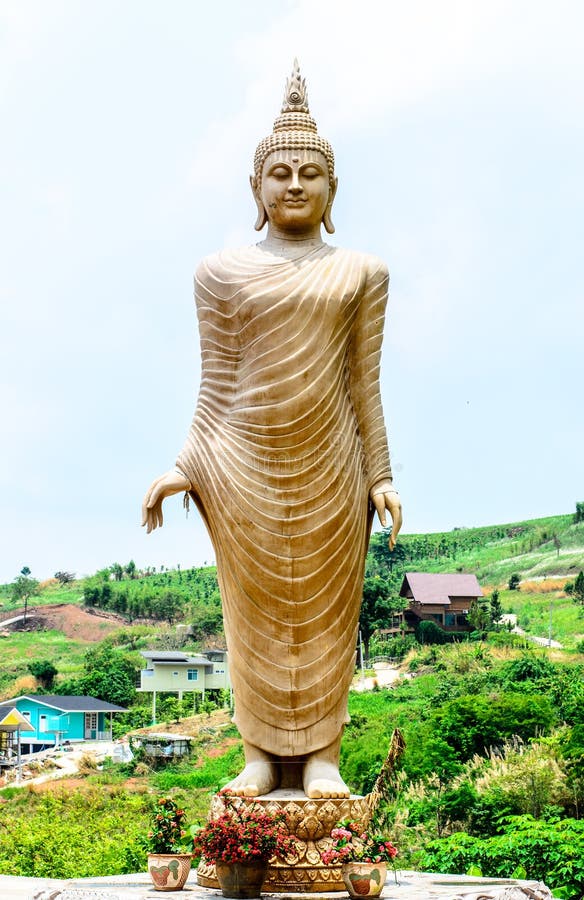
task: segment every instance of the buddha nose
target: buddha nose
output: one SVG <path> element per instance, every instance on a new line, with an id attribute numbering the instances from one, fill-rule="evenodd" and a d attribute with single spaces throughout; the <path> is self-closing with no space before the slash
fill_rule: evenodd
<path id="1" fill-rule="evenodd" d="M 298 172 L 294 171 L 292 174 L 292 179 L 289 188 L 290 192 L 296 194 L 301 193 L 303 189 L 299 181 Z"/>

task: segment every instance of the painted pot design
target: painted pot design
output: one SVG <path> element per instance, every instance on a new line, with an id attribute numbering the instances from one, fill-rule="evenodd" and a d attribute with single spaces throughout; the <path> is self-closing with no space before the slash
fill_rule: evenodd
<path id="1" fill-rule="evenodd" d="M 162 891 L 175 891 L 183 888 L 187 880 L 191 866 L 192 858 L 190 854 L 148 854 L 148 871 L 152 880 L 155 890 Z"/>
<path id="2" fill-rule="evenodd" d="M 351 862 L 342 864 L 342 877 L 346 888 L 352 898 L 367 897 L 379 897 L 386 879 L 387 867 L 385 863 L 355 862 Z"/>

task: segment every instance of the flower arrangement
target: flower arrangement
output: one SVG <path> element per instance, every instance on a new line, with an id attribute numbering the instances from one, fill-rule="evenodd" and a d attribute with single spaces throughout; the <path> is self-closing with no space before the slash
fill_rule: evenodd
<path id="1" fill-rule="evenodd" d="M 188 853 L 188 833 L 186 827 L 186 814 L 184 809 L 180 808 L 175 801 L 168 797 L 161 797 L 157 802 L 152 816 L 150 828 L 145 843 L 149 853 L 156 854 Z"/>
<path id="2" fill-rule="evenodd" d="M 365 830 L 357 823 L 349 820 L 344 820 L 339 822 L 331 832 L 332 846 L 321 854 L 322 861 L 327 865 L 339 865 L 348 862 L 388 863 L 392 864 L 398 852 L 393 843 L 373 829 Z"/>
<path id="3" fill-rule="evenodd" d="M 258 803 L 245 803 L 228 789 L 224 789 L 218 793 L 223 805 L 223 811 L 218 817 L 196 831 L 191 829 L 193 836 L 193 853 L 204 857 L 206 861 L 218 863 L 259 862 L 267 863 L 271 859 L 283 860 L 296 854 L 295 840 L 288 834 L 286 817 L 283 812 L 272 814 L 266 813 Z"/>

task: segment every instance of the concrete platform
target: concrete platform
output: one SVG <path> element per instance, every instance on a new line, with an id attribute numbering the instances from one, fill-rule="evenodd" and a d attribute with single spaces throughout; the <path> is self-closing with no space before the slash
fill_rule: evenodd
<path id="1" fill-rule="evenodd" d="M 0 876 L 0 900 L 152 900 L 164 897 L 188 900 L 217 900 L 222 897 L 220 891 L 199 887 L 196 882 L 196 872 L 192 871 L 186 887 L 181 891 L 160 892 L 154 889 L 147 874 L 138 874 L 97 878 L 65 880 Z M 490 879 L 473 877 L 405 872 L 398 872 L 398 884 L 394 882 L 393 872 L 389 876 L 382 893 L 382 900 L 452 900 L 465 897 L 469 900 L 545 900 L 551 900 L 552 895 L 542 883 L 509 879 Z M 301 896 L 309 900 L 346 900 L 346 893 L 339 892 L 327 894 L 262 894 L 263 899 L 298 900 Z"/>

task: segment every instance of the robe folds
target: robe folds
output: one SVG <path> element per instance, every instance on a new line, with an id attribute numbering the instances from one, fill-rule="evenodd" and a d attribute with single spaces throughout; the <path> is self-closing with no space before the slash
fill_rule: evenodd
<path id="1" fill-rule="evenodd" d="M 195 277 L 195 296 L 199 323 L 202 363 L 200 393 L 190 432 L 176 465 L 191 481 L 192 495 L 204 519 L 215 550 L 231 676 L 235 698 L 235 721 L 245 741 L 279 757 L 300 757 L 332 744 L 348 720 L 347 697 L 353 674 L 364 565 L 372 519 L 370 487 L 391 476 L 379 387 L 379 367 L 388 278 L 386 266 L 374 257 L 321 244 L 305 249 L 290 242 L 290 250 L 274 252 L 257 246 L 210 255 L 200 264 Z"/>

